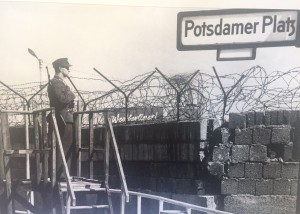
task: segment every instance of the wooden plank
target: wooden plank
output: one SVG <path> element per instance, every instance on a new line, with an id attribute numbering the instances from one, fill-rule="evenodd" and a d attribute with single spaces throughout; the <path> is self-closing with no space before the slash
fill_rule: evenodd
<path id="1" fill-rule="evenodd" d="M 19 150 L 3 150 L 5 156 L 6 155 L 15 155 L 20 156 L 18 155 L 34 154 L 40 154 L 43 153 L 41 154 L 45 153 L 48 154 L 50 150 L 48 149 L 43 150 L 41 149 L 37 150 L 31 149 L 26 150 L 28 149 L 21 149 Z"/>
<path id="2" fill-rule="evenodd" d="M 38 119 L 39 115 L 37 114 L 35 114 L 33 115 L 34 129 L 35 145 L 35 149 L 39 150 L 40 148 L 40 142 L 39 127 L 39 123 Z M 36 185 L 40 185 L 41 177 L 41 165 L 40 154 L 38 153 L 35 154 L 36 168 Z"/>
<path id="3" fill-rule="evenodd" d="M 6 202 L 5 205 L 6 205 L 5 209 L 7 213 L 7 214 L 11 214 L 13 213 L 12 194 L 12 188 L 11 184 L 12 180 L 11 176 L 10 157 L 8 156 L 4 156 L 4 169 L 6 169 L 4 173 L 6 182 L 5 181 L 6 193 L 6 199 L 5 197 Z M 10 141 L 10 137 L 8 121 L 8 114 L 6 113 L 1 113 L 1 126 L 2 136 L 3 148 L 4 150 L 9 149 L 11 149 Z"/>
<path id="4" fill-rule="evenodd" d="M 126 180 L 122 164 L 116 141 L 113 129 L 111 120 L 109 119 L 108 118 L 108 123 L 112 138 L 112 143 L 114 148 L 114 152 L 117 163 L 119 174 L 121 182 L 122 188 L 124 191 L 125 196 L 126 198 L 126 202 L 129 202 L 129 195 Z"/>
<path id="5" fill-rule="evenodd" d="M 29 211 L 33 213 L 39 213 L 39 211 L 33 206 L 35 205 L 33 205 L 21 196 L 18 193 L 14 192 L 13 196 L 15 200 L 16 200 L 24 207 Z"/>
<path id="6" fill-rule="evenodd" d="M 77 161 L 77 176 L 81 177 L 82 172 L 81 169 L 81 163 L 82 157 L 80 149 L 81 147 L 82 142 L 81 141 L 81 121 L 82 115 L 80 114 L 78 114 L 74 116 L 76 116 L 75 125 L 75 134 L 76 150 L 76 154 L 78 154 Z M 77 111 L 79 111 L 80 107 L 79 100 L 77 103 Z"/>
<path id="7" fill-rule="evenodd" d="M 58 126 L 54 114 L 52 114 L 52 120 L 54 125 L 55 137 L 56 135 L 59 151 L 61 154 L 62 161 L 63 163 L 63 167 L 67 184 L 68 186 L 68 193 L 71 198 L 71 203 L 73 207 L 76 203 L 76 198 L 74 192 L 72 188 L 71 182 L 71 178 L 69 172 L 69 171 L 65 157 L 63 149 L 62 143 L 58 129 Z"/>
<path id="8" fill-rule="evenodd" d="M 94 142 L 94 134 L 93 117 L 93 113 L 90 113 L 89 116 L 89 132 L 90 130 L 89 135 L 90 133 L 89 137 L 90 141 L 89 139 L 89 178 L 93 179 L 93 174 L 94 176 L 93 169 L 93 158 Z"/>
<path id="9" fill-rule="evenodd" d="M 110 144 L 110 133 L 108 121 L 108 114 L 106 113 L 104 114 L 105 126 L 105 168 L 104 166 L 105 172 L 105 185 L 108 202 L 110 211 L 110 214 L 114 214 L 114 212 L 111 197 L 111 193 L 109 189 L 109 162 Z"/>
<path id="10" fill-rule="evenodd" d="M 137 214 L 141 214 L 141 200 L 142 198 L 139 194 L 137 197 Z"/>
<path id="11" fill-rule="evenodd" d="M 47 120 L 46 111 L 43 111 L 42 114 L 42 150 L 46 150 L 45 151 L 49 150 L 48 146 L 48 142 L 47 125 Z M 49 153 L 47 152 L 42 154 L 42 173 L 44 189 L 44 191 L 48 182 L 48 169 L 49 171 L 48 165 L 48 161 Z"/>

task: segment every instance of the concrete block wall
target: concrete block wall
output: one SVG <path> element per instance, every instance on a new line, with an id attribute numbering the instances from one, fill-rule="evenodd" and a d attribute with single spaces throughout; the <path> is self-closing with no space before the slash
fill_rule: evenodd
<path id="1" fill-rule="evenodd" d="M 218 154 L 218 159 L 212 158 L 210 165 L 220 164 L 224 166 L 224 170 L 219 177 L 221 184 L 221 195 L 225 195 L 224 204 L 225 211 L 237 213 L 283 213 L 295 213 L 299 165 L 299 155 L 296 151 L 299 149 L 300 137 L 300 111 L 268 111 L 265 112 L 231 113 L 229 116 L 228 132 L 230 133 L 229 142 L 223 145 L 215 146 L 213 154 Z M 219 152 L 224 149 L 227 145 L 226 152 Z M 216 173 L 211 170 L 211 174 Z M 281 204 L 279 209 L 278 203 Z"/>

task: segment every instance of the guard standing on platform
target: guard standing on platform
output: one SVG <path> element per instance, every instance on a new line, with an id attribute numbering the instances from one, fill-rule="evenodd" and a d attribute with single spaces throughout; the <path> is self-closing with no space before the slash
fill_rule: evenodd
<path id="1" fill-rule="evenodd" d="M 62 143 L 68 167 L 70 172 L 75 171 L 71 168 L 72 162 L 73 154 L 75 150 L 75 146 L 73 142 L 73 112 L 75 95 L 70 89 L 70 88 L 65 82 L 66 77 L 68 77 L 70 65 L 67 58 L 59 58 L 52 63 L 55 73 L 54 77 L 49 81 L 48 90 L 48 95 L 50 102 L 50 106 L 55 108 L 55 114 Z M 62 178 L 63 172 L 63 164 L 60 152 L 57 149 L 57 159 L 56 163 L 57 171 L 57 179 Z"/>

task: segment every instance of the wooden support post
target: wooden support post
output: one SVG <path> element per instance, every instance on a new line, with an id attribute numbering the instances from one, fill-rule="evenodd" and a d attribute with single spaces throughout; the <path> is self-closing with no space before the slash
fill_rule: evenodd
<path id="1" fill-rule="evenodd" d="M 80 152 L 81 144 L 81 122 L 82 114 L 77 114 L 77 116 L 75 122 L 75 129 L 76 147 L 76 154 L 78 154 L 77 159 L 77 176 L 80 177 L 81 177 L 81 150 Z M 80 109 L 80 103 L 78 100 L 77 105 L 77 110 L 79 113 Z"/>
<path id="2" fill-rule="evenodd" d="M 105 114 L 104 112 L 105 130 L 105 162 L 104 166 L 105 172 L 105 186 L 107 194 L 108 202 L 110 210 L 110 214 L 114 214 L 113 208 L 112 205 L 111 194 L 109 188 L 109 163 L 110 157 L 109 159 L 110 147 L 110 133 L 108 120 L 108 116 L 107 111 Z"/>
<path id="3" fill-rule="evenodd" d="M 52 199 L 50 202 L 51 203 L 52 213 L 55 214 L 56 214 L 56 210 L 55 205 L 53 202 L 57 200 L 53 197 L 55 197 L 55 193 L 56 177 L 56 138 L 54 130 L 54 126 L 53 125 L 51 132 L 51 184 L 50 195 Z M 54 114 L 53 111 L 52 114 Z"/>
<path id="4" fill-rule="evenodd" d="M 141 214 L 141 198 L 143 198 L 139 195 L 137 195 L 137 214 Z"/>
<path id="5" fill-rule="evenodd" d="M 45 111 L 43 112 L 42 113 L 42 145 L 41 145 L 43 150 L 49 149 L 48 148 L 48 144 L 47 127 L 47 122 L 46 111 Z M 46 151 L 42 156 L 42 174 L 44 187 L 43 189 L 45 190 L 47 182 L 48 182 L 48 157 L 49 155 Z"/>
<path id="6" fill-rule="evenodd" d="M 93 159 L 94 143 L 94 134 L 93 117 L 93 113 L 90 113 L 89 116 L 89 129 L 90 133 L 88 134 L 90 134 L 89 139 L 90 137 L 89 146 L 89 178 L 92 179 L 93 179 L 94 175 L 93 177 Z"/>
<path id="7" fill-rule="evenodd" d="M 9 214 L 13 214 L 12 192 L 12 185 L 10 161 L 10 156 L 4 156 L 4 174 L 6 182 L 5 184 L 6 192 L 6 204 L 5 202 L 6 207 L 3 209 L 5 209 L 5 213 Z M 8 114 L 6 113 L 1 113 L 1 128 L 2 136 L 3 148 L 4 150 L 11 149 L 10 141 L 10 137 L 8 121 Z"/>
<path id="8" fill-rule="evenodd" d="M 35 113 L 33 116 L 34 127 L 35 145 L 35 149 L 38 150 L 40 149 L 40 143 L 39 128 L 39 124 L 38 117 L 39 117 L 38 113 Z M 38 186 L 40 185 L 41 177 L 41 166 L 40 153 L 36 153 L 35 155 L 36 159 L 36 185 Z"/>

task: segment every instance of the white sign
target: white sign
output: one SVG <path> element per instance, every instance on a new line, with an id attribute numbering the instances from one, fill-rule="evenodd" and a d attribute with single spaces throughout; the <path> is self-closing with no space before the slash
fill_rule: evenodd
<path id="1" fill-rule="evenodd" d="M 285 11 L 255 12 L 246 13 L 243 9 L 239 15 L 239 10 L 232 10 L 230 11 L 220 11 L 220 14 L 216 15 L 217 11 L 212 11 L 213 13 L 209 15 L 209 11 L 201 12 L 183 12 L 178 14 L 178 44 L 177 46 L 179 50 L 190 49 L 187 47 L 193 47 L 197 49 L 213 49 L 219 46 L 226 45 L 231 45 L 256 44 L 256 46 L 269 46 L 267 43 L 277 46 L 275 43 L 282 42 L 291 42 L 295 41 L 297 37 L 298 15 L 298 11 Z M 230 14 L 231 11 L 234 14 Z M 249 45 L 245 47 L 250 47 Z"/>

